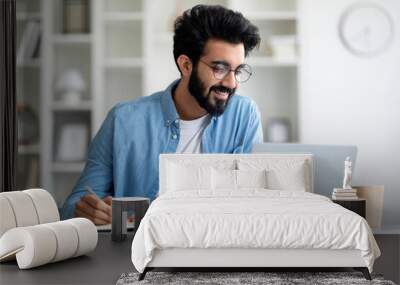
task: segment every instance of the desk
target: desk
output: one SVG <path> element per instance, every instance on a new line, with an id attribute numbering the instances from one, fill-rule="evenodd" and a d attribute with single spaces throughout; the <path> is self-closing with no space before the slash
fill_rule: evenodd
<path id="1" fill-rule="evenodd" d="M 383 274 L 385 278 L 391 280 L 397 284 L 399 284 L 400 280 L 400 225 L 394 225 L 390 226 L 385 226 L 381 229 L 373 231 L 374 235 L 382 254 L 376 261 L 374 267 L 374 271 Z"/>
<path id="2" fill-rule="evenodd" d="M 131 247 L 133 236 L 131 231 L 125 241 L 116 243 L 111 241 L 111 232 L 99 233 L 99 238 L 97 246 L 95 250 L 87 255 L 79 257 L 45 265 L 31 269 L 25 270 L 19 270 L 16 261 L 9 262 L 0 264 L 0 284 L 4 285 L 13 284 L 111 284 L 115 284 L 122 273 L 135 271 L 131 259 Z"/>
<path id="3" fill-rule="evenodd" d="M 136 271 L 131 261 L 131 245 L 133 237 L 132 232 L 129 232 L 128 238 L 122 242 L 111 242 L 111 232 L 100 232 L 98 244 L 95 250 L 88 255 L 79 257 L 26 270 L 19 270 L 16 261 L 4 263 L 0 264 L 0 285 L 18 284 L 115 284 L 122 273 L 131 272 Z M 374 234 L 380 248 L 381 248 L 383 256 L 377 259 L 374 268 L 374 272 L 384 274 L 385 278 L 399 283 L 400 277 L 399 263 L 400 253 L 400 230 L 395 229 L 390 231 L 384 230 L 375 231 Z"/>

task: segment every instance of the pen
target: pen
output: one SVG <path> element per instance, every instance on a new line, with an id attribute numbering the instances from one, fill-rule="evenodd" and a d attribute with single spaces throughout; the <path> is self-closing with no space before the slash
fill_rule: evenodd
<path id="1" fill-rule="evenodd" d="M 91 187 L 87 185 L 84 187 L 86 191 L 87 191 L 91 194 L 92 194 L 103 203 L 107 205 L 109 205 L 103 201 L 93 190 L 92 187 Z"/>
<path id="2" fill-rule="evenodd" d="M 110 206 L 100 198 L 99 197 L 93 190 L 92 187 L 91 187 L 88 185 L 87 184 L 84 188 L 85 190 L 91 194 L 92 194 L 98 199 L 102 202 L 99 203 L 105 204 L 103 205 Z"/>
<path id="3" fill-rule="evenodd" d="M 98 199 L 99 197 L 97 195 L 90 186 L 87 185 L 83 188 L 85 188 L 85 190 L 89 192 L 89 193 L 95 195 Z"/>

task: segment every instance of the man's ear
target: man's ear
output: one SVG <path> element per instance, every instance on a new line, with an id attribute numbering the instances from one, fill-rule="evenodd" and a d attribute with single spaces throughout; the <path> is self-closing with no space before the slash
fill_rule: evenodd
<path id="1" fill-rule="evenodd" d="M 188 56 L 181 54 L 177 59 L 177 63 L 181 72 L 183 77 L 188 77 L 191 75 L 192 69 L 193 67 L 192 62 Z"/>

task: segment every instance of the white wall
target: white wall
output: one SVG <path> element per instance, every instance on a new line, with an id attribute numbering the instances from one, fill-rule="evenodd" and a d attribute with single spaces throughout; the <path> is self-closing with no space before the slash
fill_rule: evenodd
<path id="1" fill-rule="evenodd" d="M 395 23 L 395 34 L 393 42 L 385 52 L 377 56 L 366 58 L 356 56 L 345 49 L 339 38 L 338 29 L 339 19 L 345 8 L 358 1 L 346 0 L 300 0 L 299 7 L 301 20 L 300 33 L 302 53 L 301 60 L 299 110 L 300 141 L 307 143 L 348 144 L 357 145 L 359 151 L 353 184 L 374 185 L 385 184 L 384 214 L 384 224 L 400 224 L 400 0 L 383 0 L 375 1 L 389 12 Z"/>

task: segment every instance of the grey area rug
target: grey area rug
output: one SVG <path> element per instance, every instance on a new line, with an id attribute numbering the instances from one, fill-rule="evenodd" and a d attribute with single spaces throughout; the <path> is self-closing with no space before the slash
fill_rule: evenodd
<path id="1" fill-rule="evenodd" d="M 139 273 L 132 273 L 122 274 L 116 285 L 151 284 L 155 284 L 159 285 L 168 284 L 176 285 L 191 284 L 221 284 L 225 285 L 240 284 L 281 284 L 285 285 L 300 284 L 325 284 L 332 285 L 363 284 L 396 285 L 392 281 L 384 280 L 381 275 L 372 275 L 373 281 L 366 280 L 361 272 L 148 272 L 144 280 L 138 281 Z"/>

